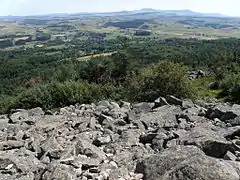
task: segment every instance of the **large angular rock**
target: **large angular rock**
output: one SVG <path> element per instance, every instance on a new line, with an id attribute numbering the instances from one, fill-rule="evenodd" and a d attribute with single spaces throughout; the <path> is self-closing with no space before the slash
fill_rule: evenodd
<path id="1" fill-rule="evenodd" d="M 15 123 L 22 122 L 20 121 L 28 118 L 28 111 L 26 110 L 17 110 L 17 111 L 10 115 L 9 118 L 10 119 L 9 122 L 11 123 Z"/>
<path id="2" fill-rule="evenodd" d="M 182 106 L 183 105 L 183 101 L 182 100 L 170 95 L 167 95 L 166 98 L 167 102 L 173 105 L 177 105 Z"/>
<path id="3" fill-rule="evenodd" d="M 175 141 L 179 143 L 177 144 L 188 145 L 194 145 L 198 147 L 203 150 L 206 154 L 210 156 L 219 158 L 224 156 L 227 152 L 228 150 L 232 151 L 236 150 L 234 145 L 230 142 L 225 139 L 217 130 L 214 126 L 209 123 L 202 123 L 193 128 L 189 131 L 185 131 L 184 133 L 180 134 L 178 139 Z"/>
<path id="4" fill-rule="evenodd" d="M 236 138 L 240 138 L 240 126 L 236 126 L 227 128 L 221 129 L 219 129 L 219 133 L 223 135 L 222 136 L 229 140 L 236 139 Z"/>
<path id="5" fill-rule="evenodd" d="M 65 180 L 75 180 L 77 176 L 75 169 L 73 167 L 62 164 L 53 164 L 49 166 L 47 170 L 42 176 L 43 179 L 48 180 L 58 179 Z"/>
<path id="6" fill-rule="evenodd" d="M 212 158 L 205 155 L 199 148 L 192 146 L 176 146 L 176 147 L 165 150 L 158 154 L 147 157 L 140 163 L 137 165 L 136 172 L 144 174 L 144 179 L 149 180 L 154 180 L 158 179 L 165 180 L 187 180 L 185 179 L 191 180 L 195 179 L 204 180 L 236 180 L 240 178 L 236 170 L 233 166 L 227 162 Z"/>
<path id="7" fill-rule="evenodd" d="M 64 158 L 59 160 L 59 161 L 61 164 L 70 165 L 76 168 L 82 168 L 82 167 L 86 169 L 93 167 L 98 167 L 102 161 L 103 160 L 97 159 L 93 159 L 88 157 L 84 155 L 80 155 L 76 156 L 72 156 L 68 158 Z"/>
<path id="8" fill-rule="evenodd" d="M 121 108 L 115 108 L 111 110 L 106 114 L 109 116 L 113 118 L 114 119 L 122 119 L 126 121 L 127 122 L 129 122 L 128 117 L 128 113 L 127 115 L 128 111 L 125 110 L 127 109 Z"/>
<path id="9" fill-rule="evenodd" d="M 231 124 L 231 126 L 240 126 L 240 116 L 237 116 L 236 118 L 229 120 L 228 120 L 225 122 Z"/>
<path id="10" fill-rule="evenodd" d="M 101 146 L 107 144 L 111 142 L 111 136 L 110 135 L 106 135 L 104 136 L 95 138 L 93 142 L 93 144 L 97 146 Z"/>
<path id="11" fill-rule="evenodd" d="M 157 108 L 165 105 L 169 105 L 167 101 L 164 97 L 160 97 L 154 101 L 155 105 L 154 103 L 154 108 Z"/>
<path id="12" fill-rule="evenodd" d="M 41 148 L 43 152 L 52 158 L 56 159 L 60 159 L 60 158 L 64 151 L 63 147 L 57 142 L 55 137 L 53 137 L 55 136 L 51 137 L 45 142 L 41 145 Z"/>
<path id="13" fill-rule="evenodd" d="M 45 114 L 43 110 L 41 110 L 43 109 L 39 107 L 37 108 L 36 108 L 28 110 L 28 116 L 43 116 Z"/>
<path id="14" fill-rule="evenodd" d="M 45 113 L 44 112 L 41 108 L 33 108 L 35 109 L 25 110 L 20 109 L 15 111 L 14 113 L 9 116 L 9 123 L 13 123 L 14 124 L 24 122 L 30 125 L 36 124 L 35 123 L 35 119 L 33 118 L 39 118 L 43 117 Z"/>
<path id="15" fill-rule="evenodd" d="M 9 150 L 15 149 L 19 149 L 24 146 L 24 143 L 20 141 L 8 140 L 10 141 L 6 141 L 0 142 L 0 151 Z"/>
<path id="16" fill-rule="evenodd" d="M 194 103 L 190 100 L 184 100 L 182 104 L 182 106 L 184 109 L 193 108 L 194 107 Z"/>
<path id="17" fill-rule="evenodd" d="M 10 120 L 6 117 L 8 116 L 3 115 L 1 116 L 0 114 L 0 130 L 2 130 L 8 126 L 8 121 Z"/>
<path id="18" fill-rule="evenodd" d="M 227 160 L 236 161 L 237 157 L 232 153 L 229 151 L 224 155 L 224 159 Z"/>
<path id="19" fill-rule="evenodd" d="M 163 106 L 156 109 L 155 108 L 153 112 L 145 113 L 147 114 L 142 114 L 139 120 L 143 122 L 148 128 L 173 128 L 178 126 L 177 118 L 176 117 L 181 111 L 182 110 L 178 107 L 170 106 Z"/>
<path id="20" fill-rule="evenodd" d="M 116 152 L 115 156 L 113 158 L 114 162 L 116 162 L 118 167 L 121 167 L 126 168 L 130 171 L 134 171 L 136 166 L 136 163 L 144 157 L 148 152 L 143 146 L 134 146 L 132 147 L 127 149 L 123 149 Z"/>
<path id="21" fill-rule="evenodd" d="M 34 154 L 29 151 L 22 149 L 22 151 L 10 151 L 2 153 L 0 153 L 0 169 L 3 170 L 7 170 L 11 171 L 12 174 L 16 173 L 25 174 L 31 172 L 36 173 L 40 170 L 41 170 L 45 169 L 45 165 L 40 162 L 34 155 Z"/>
<path id="22" fill-rule="evenodd" d="M 154 106 L 154 104 L 147 103 L 143 102 L 143 103 L 134 104 L 133 107 L 133 111 L 134 109 L 135 113 L 139 114 L 140 113 L 147 113 L 151 111 Z"/>
<path id="23" fill-rule="evenodd" d="M 126 146 L 130 147 L 136 145 L 138 142 L 139 144 L 139 138 L 141 134 L 141 130 L 137 129 L 127 129 L 129 130 L 125 130 L 121 132 L 120 139 L 117 141 L 124 146 Z"/>
<path id="24" fill-rule="evenodd" d="M 102 160 L 106 159 L 106 156 L 104 152 L 96 146 L 94 145 L 90 142 L 86 140 L 82 139 L 79 138 L 77 143 L 75 147 L 76 149 L 76 154 L 85 155 L 91 158 L 99 159 Z"/>
<path id="25" fill-rule="evenodd" d="M 234 119 L 238 117 L 240 117 L 240 105 L 233 104 L 235 105 L 231 106 L 227 104 L 218 104 L 216 105 L 215 105 L 211 107 L 209 107 L 207 113 L 207 117 L 211 119 L 217 118 L 224 122 L 228 120 Z"/>

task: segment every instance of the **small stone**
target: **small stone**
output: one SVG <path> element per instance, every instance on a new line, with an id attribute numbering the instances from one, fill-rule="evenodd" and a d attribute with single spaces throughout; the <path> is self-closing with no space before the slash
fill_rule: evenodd
<path id="1" fill-rule="evenodd" d="M 141 174 L 136 174 L 135 176 L 135 180 L 139 180 L 143 179 L 144 175 L 140 173 Z"/>
<path id="2" fill-rule="evenodd" d="M 122 119 L 119 119 L 115 121 L 117 122 L 113 123 L 120 126 L 124 126 L 128 123 L 126 121 Z"/>
<path id="3" fill-rule="evenodd" d="M 110 105 L 109 101 L 103 100 L 105 101 L 101 101 L 97 104 L 100 106 L 106 106 L 106 107 L 110 106 Z"/>
<path id="4" fill-rule="evenodd" d="M 85 176 L 84 176 L 80 179 L 83 180 L 87 180 L 89 179 Z"/>
<path id="5" fill-rule="evenodd" d="M 183 101 L 173 96 L 168 95 L 167 97 L 166 95 L 166 98 L 167 102 L 171 104 L 176 105 L 182 106 L 183 102 Z"/>
<path id="6" fill-rule="evenodd" d="M 129 175 L 133 177 L 135 175 L 134 172 L 130 172 Z"/>
<path id="7" fill-rule="evenodd" d="M 101 175 L 97 177 L 96 176 L 94 180 L 105 180 L 103 176 Z"/>
<path id="8" fill-rule="evenodd" d="M 239 151 L 235 151 L 235 155 L 238 157 L 240 157 L 240 152 Z"/>
<path id="9" fill-rule="evenodd" d="M 4 169 L 9 170 L 14 166 L 14 164 L 10 164 Z"/>
<path id="10" fill-rule="evenodd" d="M 131 104 L 129 102 L 121 101 L 120 102 L 120 106 L 123 108 L 130 109 L 131 108 Z"/>
<path id="11" fill-rule="evenodd" d="M 110 103 L 112 107 L 113 105 L 113 108 L 117 108 L 117 109 L 121 107 L 115 102 L 111 102 L 112 103 Z"/>
<path id="12" fill-rule="evenodd" d="M 126 175 L 125 178 L 125 180 L 127 180 L 131 179 L 131 176 L 130 175 Z"/>
<path id="13" fill-rule="evenodd" d="M 113 167 L 118 168 L 118 166 L 116 162 L 112 161 L 110 163 Z"/>
<path id="14" fill-rule="evenodd" d="M 226 125 L 227 127 L 231 127 L 233 126 L 229 123 L 227 123 Z"/>
<path id="15" fill-rule="evenodd" d="M 50 158 L 48 156 L 44 156 L 41 160 L 41 162 L 45 164 L 49 164 L 50 162 Z"/>
<path id="16" fill-rule="evenodd" d="M 229 151 L 224 155 L 224 160 L 227 160 L 236 161 L 237 157 L 232 153 Z"/>
<path id="17" fill-rule="evenodd" d="M 107 153 L 106 156 L 109 157 L 113 157 L 115 155 L 111 153 Z"/>
<path id="18" fill-rule="evenodd" d="M 222 121 L 217 118 L 214 118 L 214 125 L 219 125 L 221 122 Z"/>
<path id="19" fill-rule="evenodd" d="M 160 97 L 154 101 L 155 105 L 154 104 L 154 108 L 156 108 L 166 105 L 170 105 L 168 104 L 166 99 L 162 97 Z"/>
<path id="20" fill-rule="evenodd" d="M 110 170 L 108 170 L 100 172 L 100 175 L 103 176 L 104 180 L 107 180 L 109 177 L 109 175 Z M 105 172 L 108 171 L 109 171 L 109 172 Z"/>
<path id="21" fill-rule="evenodd" d="M 91 173 L 99 173 L 101 171 L 97 168 L 90 168 L 89 171 Z"/>
<path id="22" fill-rule="evenodd" d="M 81 176 L 82 172 L 82 168 L 78 168 L 76 171 L 76 176 L 79 177 Z"/>
<path id="23" fill-rule="evenodd" d="M 88 173 L 84 173 L 84 176 L 88 177 L 86 178 L 89 179 L 94 179 L 94 174 Z"/>
<path id="24" fill-rule="evenodd" d="M 240 145 L 240 140 L 236 140 L 235 143 L 236 145 Z"/>
<path id="25" fill-rule="evenodd" d="M 118 178 L 118 180 L 126 180 L 123 178 Z"/>
<path id="26" fill-rule="evenodd" d="M 101 137 L 97 137 L 93 142 L 94 145 L 99 146 L 107 144 L 111 142 L 111 138 L 108 134 L 107 136 Z"/>
<path id="27" fill-rule="evenodd" d="M 190 100 L 186 100 L 182 102 L 182 106 L 185 110 L 186 109 L 194 107 L 194 103 Z"/>
<path id="28" fill-rule="evenodd" d="M 198 115 L 199 116 L 204 116 L 202 117 L 206 116 L 206 112 L 207 110 L 202 108 L 202 109 L 199 110 Z"/>

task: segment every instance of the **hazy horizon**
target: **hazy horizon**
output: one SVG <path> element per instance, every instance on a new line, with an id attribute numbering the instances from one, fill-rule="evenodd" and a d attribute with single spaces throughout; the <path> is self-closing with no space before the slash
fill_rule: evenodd
<path id="1" fill-rule="evenodd" d="M 16 16 L 37 15 L 57 13 L 69 13 L 92 12 L 113 12 L 127 10 L 137 10 L 145 8 L 149 8 L 165 10 L 179 10 L 188 9 L 196 12 L 207 13 L 220 13 L 225 15 L 234 16 L 240 16 L 240 12 L 238 10 L 238 6 L 240 5 L 240 1 L 236 0 L 227 0 L 229 1 L 221 0 L 201 0 L 203 1 L 195 0 L 147 0 L 149 1 L 141 0 L 114 0 L 89 0 L 87 1 L 79 0 L 20 0 L 0 0 L 0 16 L 6 16 L 11 15 Z"/>

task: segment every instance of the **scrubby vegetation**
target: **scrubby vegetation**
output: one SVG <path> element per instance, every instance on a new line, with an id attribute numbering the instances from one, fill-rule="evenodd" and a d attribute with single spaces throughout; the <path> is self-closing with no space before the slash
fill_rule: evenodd
<path id="1" fill-rule="evenodd" d="M 186 98 L 193 98 L 194 94 L 193 87 L 191 87 L 191 83 L 186 73 L 187 69 L 179 64 L 175 64 L 169 61 L 163 61 L 145 68 L 140 71 L 138 75 L 133 76 L 126 81 L 126 87 L 125 91 L 128 98 L 133 101 L 147 101 L 152 102 L 160 96 L 165 96 L 169 94 L 179 97 Z"/>
<path id="2" fill-rule="evenodd" d="M 1 111 L 7 111 L 13 108 L 22 108 L 41 107 L 45 109 L 50 109 L 67 105 L 75 104 L 79 102 L 84 103 L 94 102 L 98 100 L 105 99 L 117 99 L 119 91 L 117 88 L 111 85 L 104 85 L 90 84 L 85 82 L 75 81 L 66 81 L 62 83 L 58 82 L 53 82 L 45 84 L 40 84 L 30 88 L 23 91 L 19 94 L 13 97 L 6 97 L 2 99 L 0 105 Z"/>
<path id="3" fill-rule="evenodd" d="M 207 98 L 214 101 L 217 98 L 222 101 L 226 100 L 235 103 L 240 101 L 240 40 L 236 39 L 226 39 L 206 41 L 193 39 L 172 39 L 162 40 L 150 38 L 135 38 L 129 39 L 123 38 L 119 38 L 115 40 L 99 40 L 93 39 L 85 41 L 79 40 L 64 44 L 57 42 L 50 44 L 43 48 L 21 49 L 0 52 L 0 112 L 4 113 L 8 111 L 12 108 L 30 108 L 39 106 L 48 109 L 55 108 L 76 103 L 87 103 L 103 99 L 124 99 L 130 101 L 152 101 L 158 97 L 170 94 L 183 98 Z M 188 76 L 188 71 L 201 69 L 206 73 L 207 77 L 194 80 L 190 80 Z M 96 56 L 88 60 L 82 62 L 80 57 L 85 55 L 117 51 L 110 56 Z"/>

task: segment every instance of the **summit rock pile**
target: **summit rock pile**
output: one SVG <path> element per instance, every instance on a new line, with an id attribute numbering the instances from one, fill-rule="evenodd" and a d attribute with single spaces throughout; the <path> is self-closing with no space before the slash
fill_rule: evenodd
<path id="1" fill-rule="evenodd" d="M 96 104 L 78 104 L 62 108 L 59 112 L 53 113 L 49 111 L 45 112 L 40 108 L 27 110 L 19 109 L 13 110 L 9 115 L 0 115 L 0 180 L 11 180 L 15 179 L 24 180 L 86 180 L 90 179 L 99 180 L 196 180 L 240 180 L 240 105 L 194 103 L 189 100 L 181 100 L 171 95 L 165 98 L 161 97 L 152 103 L 144 103 L 132 104 L 123 101 L 119 103 L 106 101 L 102 101 Z"/>

